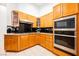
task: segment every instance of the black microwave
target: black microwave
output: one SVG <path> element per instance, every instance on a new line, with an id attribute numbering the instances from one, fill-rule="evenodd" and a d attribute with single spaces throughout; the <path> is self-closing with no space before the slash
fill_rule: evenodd
<path id="1" fill-rule="evenodd" d="M 60 19 L 56 21 L 55 20 L 54 27 L 55 28 L 75 28 L 75 17 L 71 17 L 73 18 L 69 18 L 60 20 Z"/>

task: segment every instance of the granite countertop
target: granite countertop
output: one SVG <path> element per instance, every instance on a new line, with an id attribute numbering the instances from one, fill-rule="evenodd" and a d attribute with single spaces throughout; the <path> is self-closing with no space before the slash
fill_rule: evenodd
<path id="1" fill-rule="evenodd" d="M 3 35 L 23 35 L 34 34 L 42 34 L 53 35 L 53 33 L 49 33 L 39 32 L 32 32 L 28 33 L 7 33 Z"/>

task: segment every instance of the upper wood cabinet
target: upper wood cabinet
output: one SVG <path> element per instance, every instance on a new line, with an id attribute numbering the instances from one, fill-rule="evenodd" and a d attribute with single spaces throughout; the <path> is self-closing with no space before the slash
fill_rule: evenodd
<path id="1" fill-rule="evenodd" d="M 79 13 L 79 4 L 77 3 L 63 3 L 59 4 L 53 7 L 53 19 L 55 19 L 66 16 L 73 15 Z"/>
<path id="2" fill-rule="evenodd" d="M 37 18 L 36 17 L 23 12 L 19 11 L 18 12 L 18 16 L 19 20 L 23 21 L 24 20 L 28 20 L 32 22 L 33 22 L 33 27 L 37 27 L 36 24 L 37 26 L 36 21 L 37 23 Z"/>
<path id="3" fill-rule="evenodd" d="M 63 16 L 66 16 L 75 14 L 79 12 L 78 7 L 78 3 L 64 3 L 63 2 L 62 7 Z M 58 14 L 58 13 L 57 12 L 57 14 Z"/>
<path id="4" fill-rule="evenodd" d="M 53 12 L 51 12 L 46 16 L 45 27 L 53 27 Z"/>
<path id="5" fill-rule="evenodd" d="M 53 7 L 53 19 L 56 19 L 62 17 L 62 4 L 59 4 Z"/>
<path id="6" fill-rule="evenodd" d="M 37 27 L 37 18 L 34 16 L 28 14 L 28 21 L 29 19 L 32 23 L 33 21 L 33 27 Z"/>
<path id="7" fill-rule="evenodd" d="M 46 19 L 45 16 L 41 16 L 43 17 L 40 17 L 40 27 L 45 27 L 45 23 Z"/>
<path id="8" fill-rule="evenodd" d="M 40 18 L 40 27 L 53 27 L 53 12 L 51 12 L 41 17 Z"/>
<path id="9" fill-rule="evenodd" d="M 19 20 L 27 19 L 27 15 L 28 16 L 26 13 L 19 11 L 18 12 L 19 16 Z"/>

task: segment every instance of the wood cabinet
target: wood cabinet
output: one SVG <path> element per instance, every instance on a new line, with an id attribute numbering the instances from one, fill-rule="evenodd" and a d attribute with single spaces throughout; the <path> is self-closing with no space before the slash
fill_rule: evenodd
<path id="1" fill-rule="evenodd" d="M 61 17 L 68 16 L 72 15 L 77 14 L 79 13 L 79 4 L 77 3 L 63 3 L 59 4 L 53 7 L 53 19 L 56 19 Z"/>
<path id="2" fill-rule="evenodd" d="M 3 48 L 7 51 L 19 51 L 20 49 L 20 45 L 19 47 L 20 43 L 19 40 L 20 42 L 20 37 L 15 35 L 6 35 L 5 38 L 4 43 L 4 47 L 6 48 Z"/>
<path id="3" fill-rule="evenodd" d="M 62 10 L 63 16 L 73 15 L 74 14 L 79 13 L 79 4 L 77 3 L 63 3 L 62 6 Z"/>
<path id="4" fill-rule="evenodd" d="M 19 18 L 19 20 L 23 20 L 28 18 L 28 14 L 24 13 L 25 12 L 18 11 L 19 16 L 18 14 Z"/>
<path id="5" fill-rule="evenodd" d="M 56 19 L 62 17 L 62 4 L 59 4 L 53 7 L 53 19 Z"/>
<path id="6" fill-rule="evenodd" d="M 33 27 L 36 28 L 37 26 L 37 18 L 35 16 L 29 15 L 28 16 L 28 20 L 32 22 L 33 22 Z"/>
<path id="7" fill-rule="evenodd" d="M 37 44 L 36 35 L 34 34 L 29 34 L 28 37 L 29 41 L 28 44 L 29 42 L 29 47 L 31 47 Z"/>
<path id="8" fill-rule="evenodd" d="M 18 17 L 20 21 L 29 20 L 31 22 L 33 22 L 33 27 L 37 27 L 37 18 L 36 17 L 23 12 L 19 11 L 18 12 Z"/>
<path id="9" fill-rule="evenodd" d="M 20 49 L 22 50 L 29 47 L 29 42 L 28 35 L 21 35 L 20 38 Z"/>
<path id="10" fill-rule="evenodd" d="M 46 47 L 46 35 L 42 34 L 39 35 L 41 35 L 40 38 L 41 38 L 40 41 L 40 45 L 44 47 Z"/>
<path id="11" fill-rule="evenodd" d="M 45 23 L 46 19 L 45 16 L 42 16 L 40 19 L 40 25 L 41 29 L 43 27 L 45 27 Z"/>
<path id="12" fill-rule="evenodd" d="M 51 13 L 47 14 L 45 23 L 45 27 L 53 27 L 53 12 L 49 12 Z"/>
<path id="13" fill-rule="evenodd" d="M 53 35 L 45 34 L 40 34 L 40 40 L 39 38 L 40 45 L 44 47 L 44 48 L 48 48 L 47 49 L 52 51 L 54 47 L 53 42 Z"/>
<path id="14" fill-rule="evenodd" d="M 46 35 L 42 34 L 39 35 L 40 37 L 39 41 L 41 42 L 39 42 L 41 46 L 46 47 L 46 41 L 45 43 L 46 39 Z"/>
<path id="15" fill-rule="evenodd" d="M 54 47 L 53 43 L 54 45 L 53 40 L 53 35 L 46 35 L 46 48 L 50 50 L 51 51 L 52 51 Z"/>
<path id="16" fill-rule="evenodd" d="M 40 18 L 40 27 L 53 27 L 53 12 L 51 12 L 41 17 Z"/>
<path id="17" fill-rule="evenodd" d="M 16 51 L 17 52 L 25 49 L 33 46 L 37 44 L 37 41 L 35 37 L 35 34 L 28 34 L 24 35 L 5 35 L 4 46 L 6 51 Z"/>
<path id="18" fill-rule="evenodd" d="M 76 22 L 77 22 L 76 27 L 76 36 L 77 34 L 76 39 L 76 45 L 77 51 L 76 49 L 77 53 L 77 56 L 79 56 L 79 23 L 78 25 L 79 21 L 79 14 L 77 14 L 76 17 L 77 17 Z"/>

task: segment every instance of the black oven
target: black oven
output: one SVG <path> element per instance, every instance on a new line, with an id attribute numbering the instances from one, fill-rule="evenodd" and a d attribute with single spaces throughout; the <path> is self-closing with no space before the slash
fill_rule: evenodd
<path id="1" fill-rule="evenodd" d="M 63 46 L 71 49 L 75 49 L 75 42 L 74 37 L 70 37 L 62 36 L 55 35 L 55 43 Z"/>
<path id="2" fill-rule="evenodd" d="M 54 47 L 58 48 L 67 52 L 74 54 L 76 54 L 76 28 L 75 23 L 76 25 L 75 19 L 76 21 L 76 16 L 68 16 L 70 17 L 59 18 L 61 19 L 54 20 Z"/>
<path id="3" fill-rule="evenodd" d="M 74 18 L 75 20 L 74 16 L 73 18 L 66 19 L 57 21 L 55 23 L 55 28 L 74 28 L 75 26 L 75 22 Z"/>

